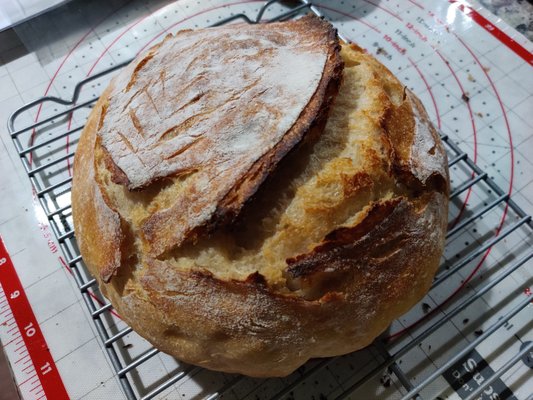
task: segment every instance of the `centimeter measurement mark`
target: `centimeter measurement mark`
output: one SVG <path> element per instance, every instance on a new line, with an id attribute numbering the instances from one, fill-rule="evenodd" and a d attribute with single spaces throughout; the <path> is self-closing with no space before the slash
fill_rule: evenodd
<path id="1" fill-rule="evenodd" d="M 0 236 L 0 336 L 4 350 L 8 356 L 17 382 L 18 389 L 23 399 L 34 399 L 38 400 L 47 399 L 60 400 L 69 398 L 31 307 L 3 242 Z"/>

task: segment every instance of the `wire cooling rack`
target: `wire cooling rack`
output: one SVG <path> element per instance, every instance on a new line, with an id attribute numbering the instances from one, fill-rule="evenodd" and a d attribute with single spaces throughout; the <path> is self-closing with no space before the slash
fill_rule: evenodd
<path id="1" fill-rule="evenodd" d="M 128 399 L 150 399 L 167 395 L 169 390 L 204 374 L 210 375 L 210 383 L 195 398 L 335 398 L 451 398 L 484 399 L 495 393 L 502 398 L 514 398 L 513 385 L 528 385 L 527 370 L 533 348 L 533 342 L 520 340 L 532 330 L 530 304 L 531 268 L 533 224 L 530 217 L 481 169 L 445 134 L 441 135 L 448 154 L 452 185 L 450 219 L 446 251 L 430 292 L 426 298 L 409 313 L 393 323 L 391 328 L 366 349 L 346 356 L 311 361 L 287 378 L 260 380 L 208 371 L 176 361 L 168 373 L 146 380 L 147 366 L 152 358 L 163 355 L 147 344 L 142 351 L 132 349 L 124 340 L 136 334 L 120 320 L 109 302 L 100 294 L 95 280 L 87 271 L 76 244 L 72 222 L 70 199 L 72 162 L 76 145 L 85 120 L 97 98 L 81 99 L 82 87 L 100 86 L 130 60 L 103 71 L 77 83 L 69 100 L 49 96 L 40 98 L 16 110 L 8 120 L 8 129 L 39 202 L 43 208 L 93 320 L 106 352 Z M 288 19 L 309 11 L 321 16 L 320 8 L 307 1 L 300 1 L 267 22 Z M 232 15 L 211 26 L 221 25 L 239 20 L 252 24 L 262 21 L 270 7 L 279 1 L 267 1 L 253 18 L 243 13 Z M 50 117 L 21 128 L 15 128 L 16 122 L 37 107 L 51 109 Z M 504 222 L 496 217 L 497 213 L 507 215 Z"/>

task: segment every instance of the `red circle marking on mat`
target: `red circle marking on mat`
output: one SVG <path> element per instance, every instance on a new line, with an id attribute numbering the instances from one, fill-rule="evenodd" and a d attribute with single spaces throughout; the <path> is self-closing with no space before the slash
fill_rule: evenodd
<path id="1" fill-rule="evenodd" d="M 477 161 L 477 133 L 474 116 L 469 102 L 466 102 L 470 117 L 473 131 L 474 141 L 474 153 L 473 160 L 475 164 Z M 441 58 L 451 72 L 461 91 L 463 97 L 467 95 L 455 72 L 448 61 L 447 61 L 437 49 L 435 49 L 436 54 Z M 457 216 L 451 225 L 451 228 L 457 224 L 465 210 L 469 199 L 473 189 L 471 186 L 468 190 L 460 210 Z M 473 179 L 475 175 L 473 171 L 471 178 Z"/>
<path id="2" fill-rule="evenodd" d="M 465 199 L 462 203 L 461 207 L 458 214 L 454 220 L 450 225 L 450 227 L 454 227 L 458 223 L 462 216 L 466 208 L 467 203 L 470 197 L 473 188 L 469 188 L 466 195 Z M 475 124 L 472 113 L 469 103 L 467 103 L 468 108 L 470 113 L 471 120 L 473 125 L 474 147 L 474 156 L 473 158 L 474 162 L 477 162 L 477 137 L 476 133 Z M 430 44 L 432 48 L 440 57 L 446 64 L 451 71 L 459 85 L 463 94 L 465 93 L 455 73 L 450 67 L 449 63 L 446 61 L 438 50 L 434 45 Z M 429 13 L 429 17 L 432 17 L 439 25 L 450 26 L 441 20 L 432 13 Z M 424 7 L 420 6 L 420 8 L 424 10 Z M 472 177 L 473 178 L 475 174 L 473 172 Z M 451 4 L 454 1 L 450 0 Z M 448 29 L 445 30 L 449 33 Z M 458 36 L 454 34 L 456 37 Z M 413 1 L 410 2 L 414 3 Z"/>
<path id="3" fill-rule="evenodd" d="M 355 16 L 349 13 L 332 8 L 327 6 L 322 5 L 318 6 L 318 7 L 341 14 L 341 15 L 349 17 L 356 22 L 358 22 L 365 25 L 375 31 L 381 34 L 381 31 L 376 27 L 370 24 L 365 21 L 359 19 Z"/>
<path id="4" fill-rule="evenodd" d="M 479 269 L 490 252 L 489 248 L 480 262 L 463 282 L 444 300 L 428 313 L 418 320 L 397 332 L 392 334 L 385 339 L 390 340 L 402 335 L 408 331 L 433 315 L 452 299 L 459 291 L 461 291 L 472 278 Z M 436 48 L 432 46 L 437 54 L 442 60 L 448 68 L 452 74 L 463 95 L 466 95 L 463 87 L 455 71 L 450 64 Z M 470 117 L 474 136 L 474 163 L 477 159 L 477 132 L 473 113 L 469 102 L 466 102 Z M 452 224 L 453 227 L 457 223 L 465 208 L 473 188 L 469 188 L 461 209 L 458 215 Z M 496 236 L 501 228 L 501 224 L 496 234 Z"/>
<path id="5" fill-rule="evenodd" d="M 141 18 L 129 26 L 116 37 L 104 50 L 93 64 L 87 74 L 87 78 L 91 75 L 97 65 L 108 51 L 117 43 L 119 39 L 131 29 L 150 16 L 168 6 L 167 5 Z M 229 3 L 203 10 L 199 12 L 189 16 L 181 20 L 169 27 L 160 32 L 156 37 L 157 38 L 169 29 L 177 25 L 197 16 L 217 9 L 239 4 L 242 4 L 258 2 L 262 2 L 262 0 L 248 0 L 244 1 Z M 73 116 L 72 112 L 69 117 L 68 125 L 68 129 L 70 130 Z M 71 167 L 69 162 L 67 163 L 69 176 L 71 176 Z M 67 144 L 67 148 L 68 150 L 69 135 L 66 136 Z M 154 37 L 149 43 L 155 39 Z M 141 50 L 147 46 L 145 45 Z"/>
<path id="6" fill-rule="evenodd" d="M 403 22 L 403 20 L 399 15 L 388 9 L 379 5 L 368 0 L 364 0 L 365 2 L 374 6 L 377 8 L 382 10 L 392 16 Z M 317 5 L 317 7 L 320 7 L 325 8 L 325 7 L 321 5 Z"/>
<path id="7" fill-rule="evenodd" d="M 67 271 L 73 277 L 73 273 L 71 268 L 66 262 L 62 256 L 58 256 L 59 260 L 62 265 Z M 92 298 L 102 306 L 104 306 L 106 302 L 104 302 L 89 289 L 87 289 L 87 292 L 91 298 Z M 108 311 L 116 317 L 122 320 L 120 316 L 113 308 Z"/>
<path id="8" fill-rule="evenodd" d="M 389 336 L 386 340 L 390 340 L 401 335 L 428 318 L 438 310 L 440 309 L 462 289 L 471 279 L 477 272 L 492 249 L 488 249 L 480 262 L 463 283 L 457 288 L 442 302 L 430 312 L 412 324 Z M 470 105 L 467 103 L 470 114 L 473 129 L 474 141 L 475 144 L 474 149 L 474 160 L 477 160 L 477 135 L 475 123 Z M 455 72 L 450 65 L 438 51 L 434 46 L 431 46 L 437 53 L 451 71 L 460 88 L 462 93 L 464 94 L 464 89 Z M 432 94 L 426 79 L 418 68 L 409 57 L 407 57 L 414 66 L 423 79 L 431 94 Z M 496 236 L 501 231 L 501 224 L 497 231 Z M 334 9 L 328 8 L 332 11 L 345 14 Z M 435 101 L 434 106 L 438 109 Z M 465 201 L 464 205 L 466 205 Z"/>
<path id="9" fill-rule="evenodd" d="M 228 3 L 207 9 L 201 11 L 187 17 L 164 29 L 152 39 L 147 43 L 150 43 L 170 29 L 186 21 L 195 17 L 220 8 L 228 7 L 234 5 L 245 4 L 250 3 L 263 2 L 263 0 L 245 0 L 236 2 Z M 92 66 L 87 75 L 88 78 L 103 56 L 110 50 L 122 36 L 134 26 L 141 22 L 141 19 L 134 24 L 130 26 L 125 30 L 116 38 L 115 38 L 111 44 L 107 46 Z M 157 12 L 168 6 L 167 6 L 161 8 L 142 18 L 145 19 Z M 136 53 L 138 54 L 149 44 L 146 44 Z"/>
<path id="10" fill-rule="evenodd" d="M 424 6 L 418 3 L 413 0 L 407 0 L 410 2 L 414 5 L 423 10 L 424 10 Z"/>
<path id="11" fill-rule="evenodd" d="M 496 88 L 492 79 L 481 63 L 479 59 L 466 43 L 454 33 L 455 36 L 472 56 L 482 70 L 490 84 L 494 92 L 502 111 L 508 134 L 510 146 L 511 165 L 510 168 L 510 182 L 508 191 L 508 195 L 512 195 L 514 175 L 514 152 L 511 129 L 508 120 L 506 111 L 498 91 Z M 479 270 L 490 253 L 493 247 L 492 245 L 484 254 L 480 261 L 458 288 L 441 303 L 422 318 L 392 335 L 387 338 L 389 340 L 401 335 L 432 315 L 438 310 L 439 310 L 461 290 L 466 286 Z M 507 215 L 509 207 L 509 203 L 506 203 L 501 219 L 495 233 L 494 237 L 497 237 L 501 231 Z"/>
<path id="12" fill-rule="evenodd" d="M 241 4 L 248 3 L 263 2 L 263 0 L 250 0 L 238 2 L 228 3 L 221 6 L 214 7 L 210 9 L 201 11 L 190 16 L 171 25 L 165 29 L 155 36 L 142 47 L 136 54 L 136 56 L 138 55 L 147 47 L 154 41 L 162 35 L 166 33 L 171 29 L 184 22 L 189 19 L 193 18 L 197 16 L 216 9 Z"/>
<path id="13" fill-rule="evenodd" d="M 490 84 L 495 94 L 503 115 L 508 135 L 510 147 L 511 164 L 510 171 L 510 182 L 508 194 L 511 196 L 514 176 L 514 151 L 511 132 L 506 111 L 504 107 L 499 94 L 493 82 L 488 73 L 482 65 L 478 58 L 468 45 L 456 34 L 454 32 L 454 35 L 471 55 L 483 72 Z M 456 224 L 464 211 L 467 202 L 472 189 L 473 188 L 469 188 L 467 196 L 459 214 L 454 222 L 452 226 Z M 440 25 L 448 25 L 436 17 L 434 18 Z M 507 211 L 507 205 L 504 211 L 502 223 L 505 219 Z M 477 159 L 477 149 L 475 146 L 475 154 L 474 163 Z M 464 12 L 464 8 L 459 8 L 460 10 Z M 477 146 L 477 140 L 473 143 Z M 450 0 L 451 4 L 455 1 Z M 503 40 L 502 43 L 506 44 Z"/>
<path id="14" fill-rule="evenodd" d="M 104 17 L 91 27 L 74 46 L 73 48 L 69 50 L 55 72 L 48 85 L 43 96 L 47 95 L 50 89 L 52 84 L 56 78 L 59 72 L 63 67 L 68 58 L 71 56 L 74 51 L 86 38 L 98 26 L 117 12 L 129 4 L 129 2 L 122 5 Z M 38 108 L 38 111 L 34 122 L 38 122 L 40 114 L 43 104 L 41 103 Z M 34 128 L 30 137 L 30 145 L 33 144 L 35 132 L 35 128 Z M 66 149 L 68 154 L 69 144 L 69 135 L 66 136 L 67 144 Z M 70 167 L 70 159 L 67 159 L 67 162 L 69 175 L 71 174 Z M 30 152 L 29 161 L 30 167 L 32 164 L 32 152 Z M 69 125 L 68 129 L 70 129 L 70 118 L 69 121 Z M 177 2 L 181 0 L 176 0 Z"/>
<path id="15" fill-rule="evenodd" d="M 456 82 L 460 89 L 462 95 L 467 96 L 463 86 L 460 81 L 455 71 L 452 67 L 449 61 L 446 60 L 439 50 L 435 48 L 436 53 L 442 60 L 452 74 Z M 465 102 L 469 113 L 473 132 L 474 138 L 474 162 L 478 161 L 477 160 L 477 131 L 475 122 L 474 115 L 469 102 Z"/>
<path id="16" fill-rule="evenodd" d="M 483 66 L 478 58 L 468 45 L 459 37 L 454 33 L 456 37 L 472 56 L 478 64 L 481 69 L 489 82 L 494 92 L 502 112 L 508 135 L 510 150 L 511 163 L 510 170 L 510 182 L 508 191 L 509 197 L 512 193 L 513 188 L 514 172 L 514 151 L 512 135 L 506 111 L 502 101 L 499 93 L 494 83 L 489 75 L 487 71 Z"/>
<path id="17" fill-rule="evenodd" d="M 460 291 L 461 291 L 477 272 L 492 249 L 488 249 L 477 266 L 472 271 L 465 281 L 458 287 L 442 302 L 429 313 L 412 324 L 391 335 L 387 339 L 389 340 L 401 335 L 428 318 L 434 313 L 439 310 L 448 302 Z M 473 130 L 474 140 L 474 163 L 477 159 L 477 133 L 472 111 L 469 103 L 467 103 Z M 438 50 L 433 46 L 431 46 L 447 66 L 450 70 L 456 81 L 462 93 L 465 94 L 463 87 L 455 72 L 450 65 Z M 349 16 L 354 19 L 354 17 L 350 15 L 328 7 L 323 7 L 325 8 L 338 13 Z M 470 188 L 465 201 L 463 204 L 463 208 L 466 206 L 468 198 L 472 189 Z M 495 236 L 497 236 L 501 230 L 503 223 L 503 219 L 502 222 L 498 228 Z M 422 77 L 423 76 L 415 64 L 414 66 Z M 424 79 L 426 86 L 429 87 L 426 80 Z M 505 214 L 507 211 L 507 206 L 504 212 Z M 371 27 L 375 30 L 377 28 Z M 409 61 L 412 63 L 408 56 Z M 436 108 L 436 102 L 434 104 Z"/>
<path id="18" fill-rule="evenodd" d="M 468 45 L 456 34 L 454 32 L 454 35 L 471 55 L 483 72 L 492 88 L 502 111 L 509 139 L 511 163 L 510 170 L 510 181 L 508 194 L 511 195 L 513 186 L 514 174 L 514 150 L 513 146 L 512 135 L 505 108 L 502 102 L 499 94 L 492 80 L 478 58 Z M 465 207 L 471 191 L 472 189 L 470 188 L 462 208 L 453 225 L 457 223 Z M 507 212 L 508 206 L 506 206 L 501 222 L 503 225 Z M 474 163 L 477 159 L 477 140 L 475 140 L 475 154 Z M 439 24 L 446 25 L 443 21 L 436 19 Z"/>
<path id="19" fill-rule="evenodd" d="M 73 48 L 69 50 L 63 59 L 50 80 L 44 93 L 43 96 L 47 95 L 49 91 L 59 72 L 63 67 L 68 58 L 71 56 L 74 51 L 87 37 L 92 32 L 94 32 L 94 29 L 107 19 L 117 12 L 125 6 L 124 4 L 113 11 L 109 14 L 104 17 L 100 20 L 87 31 L 75 44 Z M 34 122 L 37 123 L 42 109 L 43 103 L 41 103 L 38 108 L 36 116 Z M 36 128 L 33 128 L 30 138 L 30 146 L 33 145 Z M 30 152 L 29 157 L 29 165 L 32 165 L 33 152 Z"/>
<path id="20" fill-rule="evenodd" d="M 126 33 L 132 28 L 140 23 L 147 18 L 152 15 L 152 13 L 139 18 L 138 20 L 131 24 L 112 41 L 104 50 L 93 64 L 90 69 L 86 75 L 86 78 L 90 76 L 96 66 L 103 57 L 114 44 Z M 70 132 L 72 123 L 73 113 L 70 113 L 67 128 Z M 70 135 L 66 135 L 66 151 L 68 155 L 70 141 Z M 69 176 L 73 175 L 72 174 L 70 162 L 69 157 L 67 160 L 67 168 Z"/>
<path id="21" fill-rule="evenodd" d="M 86 77 L 89 77 L 92 73 L 97 65 L 110 49 L 130 30 L 148 18 L 154 13 L 160 10 L 157 10 L 138 19 L 138 20 L 131 24 L 113 39 L 112 42 L 108 45 L 106 47 L 92 65 L 88 72 L 87 71 Z"/>

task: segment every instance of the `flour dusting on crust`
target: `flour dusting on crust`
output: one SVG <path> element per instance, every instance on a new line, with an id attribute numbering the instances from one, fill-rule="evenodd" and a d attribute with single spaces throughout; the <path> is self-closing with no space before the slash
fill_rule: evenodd
<path id="1" fill-rule="evenodd" d="M 413 143 L 411 147 L 411 167 L 415 176 L 424 184 L 426 184 L 427 179 L 436 174 L 441 176 L 447 168 L 447 162 L 442 144 L 434 127 L 428 120 L 427 115 L 418 99 L 410 92 L 410 91 L 406 91 L 412 104 L 412 109 L 415 125 Z"/>
<path id="2" fill-rule="evenodd" d="M 326 110 L 332 96 L 329 89 L 339 83 L 342 62 L 338 53 L 340 47 L 333 27 L 317 18 L 305 17 L 299 20 L 281 24 L 257 25 L 240 24 L 192 31 L 183 31 L 166 39 L 136 60 L 115 78 L 99 121 L 97 134 L 111 161 L 112 181 L 132 191 L 141 192 L 160 179 L 180 179 L 181 190 L 171 202 L 142 222 L 143 237 L 155 256 L 205 231 L 210 226 L 231 220 L 286 154 L 301 141 L 313 125 Z"/>
<path id="3" fill-rule="evenodd" d="M 150 54 L 134 63 L 117 78 L 99 134 L 103 145 L 127 177 L 129 190 L 146 186 L 156 179 L 183 171 L 198 169 L 213 177 L 229 174 L 238 175 L 275 145 L 292 126 L 316 90 L 321 78 L 327 56 L 327 47 L 306 44 L 305 38 L 284 29 L 265 29 L 259 26 L 239 25 L 224 28 L 182 33 L 164 41 L 155 54 Z"/>

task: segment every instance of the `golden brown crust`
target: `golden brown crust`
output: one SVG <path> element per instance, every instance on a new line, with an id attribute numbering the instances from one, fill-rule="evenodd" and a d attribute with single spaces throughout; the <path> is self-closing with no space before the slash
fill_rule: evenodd
<path id="1" fill-rule="evenodd" d="M 333 255 L 334 251 L 312 260 L 324 262 L 321 273 L 314 275 L 313 289 L 320 285 L 321 292 L 308 293 L 310 299 L 294 295 L 280 295 L 269 289 L 261 278 L 257 283 L 257 275 L 246 281 L 221 281 L 205 271 L 181 272 L 174 269 L 167 263 L 154 260 L 147 265 L 140 282 L 140 290 L 120 296 L 113 286 L 105 286 L 104 291 L 129 324 L 162 351 L 178 356 L 181 360 L 212 369 L 260 377 L 285 376 L 312 357 L 325 357 L 348 353 L 366 346 L 388 326 L 392 319 L 405 312 L 426 293 L 433 274 L 433 269 L 421 269 L 420 265 L 437 264 L 442 250 L 429 240 L 413 241 L 404 236 L 417 232 L 417 239 L 426 232 L 427 224 L 435 225 L 435 218 L 444 199 L 443 194 L 435 193 L 425 200 L 430 203 L 420 208 L 405 201 L 385 227 L 377 227 L 405 240 L 397 240 L 389 248 L 372 246 L 381 232 L 374 232 L 343 249 L 342 257 Z M 400 219 L 406 230 L 390 229 Z M 300 280 L 296 289 L 306 291 L 306 282 Z M 406 264 L 406 258 L 414 261 Z"/>
<path id="2" fill-rule="evenodd" d="M 292 149 L 313 132 L 321 131 L 326 120 L 329 109 L 338 91 L 342 74 L 343 62 L 339 54 L 340 46 L 336 37 L 336 31 L 324 21 L 311 17 L 304 17 L 305 24 L 298 27 L 297 34 L 309 34 L 309 30 L 314 30 L 313 25 L 321 27 L 326 33 L 326 42 L 328 46 L 328 54 L 327 59 L 320 82 L 310 101 L 300 115 L 298 119 L 288 132 L 283 137 L 279 143 L 254 164 L 252 168 L 235 184 L 218 205 L 214 220 L 211 224 L 220 226 L 218 219 L 228 222 L 234 220 L 246 201 L 256 193 L 260 185 L 273 171 L 277 165 Z"/>
<path id="3" fill-rule="evenodd" d="M 167 207 L 154 211 L 140 222 L 143 241 L 153 256 L 159 256 L 186 241 L 192 242 L 216 228 L 231 222 L 281 160 L 317 126 L 324 123 L 328 108 L 338 89 L 342 70 L 339 44 L 333 26 L 311 16 L 283 24 L 272 24 L 268 32 L 259 26 L 234 25 L 195 32 L 183 31 L 165 40 L 134 61 L 113 80 L 99 118 L 97 144 L 103 154 L 105 168 L 111 172 L 111 181 L 132 191 L 144 191 L 162 180 L 183 179 L 183 188 Z M 177 71 L 172 53 L 183 54 L 183 67 Z M 283 71 L 283 62 L 289 68 L 300 68 L 302 71 Z M 286 74 L 285 80 L 276 78 L 281 72 Z M 218 62 L 225 63 L 224 68 L 216 68 Z M 195 39 L 202 42 L 196 46 L 191 45 Z M 280 96 L 281 91 L 287 91 L 287 97 Z M 309 77 L 308 83 L 300 75 Z M 292 115 L 286 109 L 295 109 Z"/>
<path id="4" fill-rule="evenodd" d="M 93 159 L 94 155 L 92 151 L 94 147 L 96 138 L 95 134 L 86 134 L 81 136 L 78 146 L 84 150 L 77 152 L 74 164 L 74 170 L 84 172 L 74 174 L 73 181 L 72 201 L 76 230 L 76 234 L 78 245 L 87 265 L 98 267 L 98 275 L 107 283 L 121 265 L 121 248 L 123 236 L 121 228 L 120 216 L 108 207 L 96 180 L 93 165 Z M 85 127 L 85 131 L 95 131 L 95 127 L 100 117 L 99 111 L 104 101 L 99 101 L 95 106 L 96 112 L 92 113 Z"/>
<path id="5" fill-rule="evenodd" d="M 249 200 L 244 211 L 227 206 L 242 218 L 238 224 L 214 228 L 211 238 L 199 236 L 196 244 L 180 246 L 174 253 L 156 257 L 143 244 L 140 225 L 147 209 L 162 208 L 180 187 L 180 182 L 163 182 L 137 193 L 121 187 L 103 148 L 96 143 L 98 123 L 106 106 L 105 93 L 94 108 L 79 143 L 74 169 L 73 212 L 76 234 L 85 263 L 98 279 L 101 289 L 128 324 L 158 348 L 185 361 L 212 369 L 261 377 L 287 375 L 310 358 L 344 354 L 365 347 L 396 318 L 424 296 L 431 283 L 443 249 L 447 216 L 448 174 L 444 150 L 419 101 L 387 69 L 356 47 L 343 46 L 344 79 L 324 129 L 325 107 L 313 111 L 316 119 L 305 127 L 313 138 L 312 143 L 294 147 L 274 171 L 269 167 L 260 172 L 271 176 L 260 189 L 235 190 L 236 202 Z M 324 88 L 322 104 L 330 102 L 331 88 Z"/>

